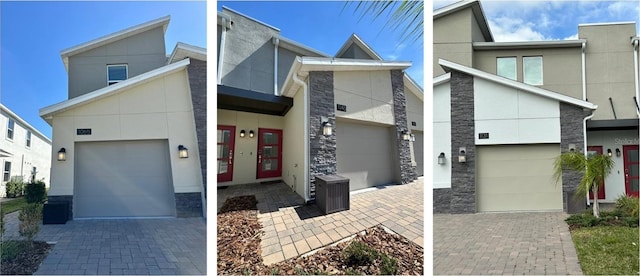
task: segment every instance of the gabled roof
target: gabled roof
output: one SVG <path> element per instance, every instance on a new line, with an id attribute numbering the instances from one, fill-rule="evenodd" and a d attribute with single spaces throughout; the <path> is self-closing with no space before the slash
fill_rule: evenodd
<path id="1" fill-rule="evenodd" d="M 113 95 L 115 95 L 128 89 L 155 79 L 183 69 L 191 63 L 189 58 L 164 66 L 159 68 L 136 76 L 121 82 L 111 85 L 77 97 L 52 105 L 39 109 L 39 115 L 49 123 L 51 123 L 51 119 L 54 114 L 62 112 L 91 102 Z"/>
<path id="2" fill-rule="evenodd" d="M 207 59 L 207 53 L 205 48 L 200 47 L 180 42 L 178 42 L 175 47 L 168 59 L 167 65 L 173 63 L 176 61 L 182 60 L 186 58 L 192 58 L 204 61 L 208 60 Z"/>
<path id="3" fill-rule="evenodd" d="M 146 31 L 162 26 L 164 31 L 166 32 L 170 19 L 169 15 L 144 23 L 119 31 L 72 47 L 65 49 L 61 51 L 61 57 L 65 66 L 65 68 L 68 72 L 68 59 L 69 57 L 116 41 L 121 40 Z"/>
<path id="4" fill-rule="evenodd" d="M 11 110 L 2 104 L 0 102 L 0 110 L 5 113 L 9 115 L 12 118 L 17 121 L 24 127 L 29 129 L 32 133 L 36 134 L 50 144 L 51 144 L 51 140 L 19 116 Z M 6 151 L 0 151 L 0 153 Z"/>
<path id="5" fill-rule="evenodd" d="M 280 95 L 292 97 L 296 88 L 293 79 L 293 74 L 306 75 L 311 71 L 363 71 L 386 70 L 403 70 L 411 66 L 411 62 L 395 61 L 364 60 L 360 59 L 347 59 L 325 58 L 303 57 L 296 57 L 285 80 L 284 84 L 281 89 Z M 404 76 L 404 82 L 408 89 L 421 100 L 425 100 L 422 92 L 422 88 L 405 73 Z"/>
<path id="6" fill-rule="evenodd" d="M 434 20 L 467 8 L 471 8 L 475 18 L 479 26 L 486 41 L 494 41 L 492 34 L 490 29 L 485 15 L 481 5 L 478 0 L 463 0 L 453 4 L 443 7 L 433 12 L 433 18 Z"/>
<path id="7" fill-rule="evenodd" d="M 496 83 L 500 84 L 519 90 L 563 102 L 588 109 L 595 110 L 598 106 L 591 103 L 548 90 L 533 86 L 495 75 L 476 69 L 461 65 L 456 63 L 441 59 L 439 59 L 439 64 L 446 72 L 457 71 L 461 72 Z M 446 74 L 433 79 L 434 86 L 444 83 L 450 79 L 451 74 Z"/>
<path id="8" fill-rule="evenodd" d="M 338 57 L 342 55 L 351 45 L 355 44 L 371 57 L 372 59 L 377 60 L 383 60 L 381 56 L 379 55 L 360 38 L 354 33 L 353 33 L 338 51 L 335 55 L 335 57 Z"/>

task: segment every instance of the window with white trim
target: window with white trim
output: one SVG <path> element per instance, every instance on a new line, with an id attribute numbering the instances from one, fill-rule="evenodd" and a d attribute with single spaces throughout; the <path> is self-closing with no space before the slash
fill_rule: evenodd
<path id="1" fill-rule="evenodd" d="M 31 133 L 32 135 L 31 131 L 27 131 L 26 136 L 26 147 L 31 147 Z"/>
<path id="2" fill-rule="evenodd" d="M 527 84 L 534 85 L 543 85 L 543 61 L 542 56 L 531 56 L 527 57 L 523 57 L 523 82 Z"/>
<path id="3" fill-rule="evenodd" d="M 510 79 L 515 80 L 517 80 L 517 64 L 516 57 L 498 57 L 497 60 L 497 75 L 500 76 Z"/>
<path id="4" fill-rule="evenodd" d="M 6 182 L 10 180 L 11 168 L 11 162 L 7 161 L 6 160 L 4 164 L 3 177 L 3 181 Z"/>
<path id="5" fill-rule="evenodd" d="M 112 65 L 107 65 L 107 79 L 108 85 L 110 85 L 126 80 L 128 77 L 128 65 L 126 64 L 114 64 Z"/>
<path id="6" fill-rule="evenodd" d="M 7 138 L 11 140 L 13 140 L 14 134 L 15 121 L 13 119 L 9 118 L 7 129 Z"/>

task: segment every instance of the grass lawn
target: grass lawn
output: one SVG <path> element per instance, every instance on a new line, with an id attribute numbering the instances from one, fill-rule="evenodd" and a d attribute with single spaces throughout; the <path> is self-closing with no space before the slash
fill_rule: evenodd
<path id="1" fill-rule="evenodd" d="M 584 275 L 638 275 L 639 269 L 639 228 L 624 227 L 618 226 L 598 226 L 594 227 L 588 227 L 578 228 L 571 231 L 572 237 Z"/>
<path id="2" fill-rule="evenodd" d="M 0 212 L 2 215 L 10 213 L 15 211 L 20 210 L 25 206 L 27 205 L 26 201 L 24 197 L 22 197 L 9 201 L 0 203 Z"/>

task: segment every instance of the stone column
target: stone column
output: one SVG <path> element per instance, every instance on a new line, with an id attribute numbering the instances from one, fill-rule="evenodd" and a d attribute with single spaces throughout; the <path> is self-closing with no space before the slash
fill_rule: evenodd
<path id="1" fill-rule="evenodd" d="M 326 72 L 309 72 L 309 97 L 310 103 L 309 110 L 310 162 L 310 172 L 309 176 L 311 200 L 315 199 L 315 177 L 321 175 L 337 174 L 336 139 L 336 128 L 334 102 L 334 90 L 333 71 Z M 332 134 L 328 136 L 323 135 L 323 130 L 322 117 L 326 117 L 332 126 Z"/>
<path id="2" fill-rule="evenodd" d="M 410 141 L 402 140 L 402 134 L 409 132 L 407 120 L 406 105 L 406 99 L 404 91 L 404 87 L 403 72 L 400 70 L 390 70 L 391 78 L 393 101 L 394 120 L 396 132 L 396 138 L 398 150 L 398 156 L 400 175 L 402 184 L 407 184 L 417 179 L 417 173 L 416 168 L 411 165 L 411 158 Z"/>

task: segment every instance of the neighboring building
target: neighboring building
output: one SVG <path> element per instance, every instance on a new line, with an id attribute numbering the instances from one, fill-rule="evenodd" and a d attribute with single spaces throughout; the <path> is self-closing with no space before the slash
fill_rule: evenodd
<path id="1" fill-rule="evenodd" d="M 218 186 L 275 181 L 283 181 L 308 202 L 315 197 L 315 176 L 337 174 L 350 178 L 350 190 L 356 190 L 384 184 L 411 182 L 423 173 L 423 90 L 403 72 L 412 64 L 399 61 L 385 61 L 354 33 L 333 57 L 281 36 L 278 29 L 227 8 L 218 13 L 218 99 L 217 160 Z"/>
<path id="2" fill-rule="evenodd" d="M 6 183 L 13 178 L 21 179 L 24 182 L 28 182 L 34 179 L 44 181 L 46 186 L 49 187 L 51 162 L 51 140 L 20 117 L 5 106 L 0 103 L 0 124 L 3 138 L 0 141 L 0 158 L 3 172 L 0 184 L 0 197 L 6 196 Z"/>
<path id="3" fill-rule="evenodd" d="M 202 216 L 206 209 L 206 49 L 181 43 L 177 44 L 170 57 L 166 57 L 164 37 L 170 18 L 167 16 L 98 38 L 62 51 L 61 56 L 69 76 L 69 100 L 40 109 L 40 116 L 53 127 L 53 150 L 51 184 L 49 202 L 64 201 L 70 204 L 69 218 L 119 217 Z"/>
<path id="4" fill-rule="evenodd" d="M 639 170 L 638 141 L 638 127 L 640 112 L 638 105 L 638 40 L 635 23 L 612 23 L 582 24 L 578 26 L 578 39 L 558 41 L 494 42 L 480 1 L 462 1 L 434 11 L 434 108 L 434 212 L 467 213 L 491 211 L 528 211 L 555 210 L 574 211 L 574 203 L 583 208 L 586 199 L 576 202 L 571 200 L 581 177 L 577 173 L 564 172 L 561 183 L 556 183 L 552 176 L 554 158 L 569 150 L 609 154 L 616 163 L 599 193 L 600 202 L 613 202 L 621 195 L 638 195 Z M 458 162 L 461 155 L 466 156 L 466 162 Z"/>

